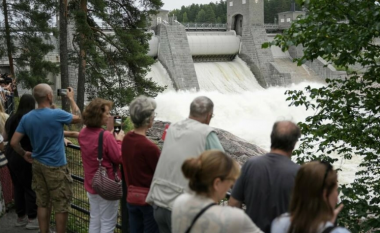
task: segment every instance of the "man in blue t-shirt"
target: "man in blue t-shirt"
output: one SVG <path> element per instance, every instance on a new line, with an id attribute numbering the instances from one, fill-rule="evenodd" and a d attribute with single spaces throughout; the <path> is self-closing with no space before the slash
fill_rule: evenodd
<path id="1" fill-rule="evenodd" d="M 11 145 L 17 153 L 23 156 L 26 161 L 32 163 L 33 174 L 32 187 L 36 191 L 38 210 L 38 220 L 41 233 L 49 233 L 49 227 L 51 208 L 54 207 L 55 213 L 57 233 L 62 233 L 66 232 L 66 226 L 72 195 L 72 180 L 70 172 L 67 167 L 66 155 L 65 154 L 63 129 L 64 125 L 80 123 L 81 119 L 80 111 L 74 100 L 74 93 L 72 88 L 68 88 L 67 97 L 71 104 L 72 114 L 66 112 L 60 109 L 52 109 L 53 97 L 53 92 L 51 87 L 47 84 L 39 84 L 33 88 L 33 95 L 38 104 L 38 108 L 23 116 L 11 140 Z M 26 151 L 21 147 L 20 142 L 24 135 L 29 136 L 34 152 Z"/>

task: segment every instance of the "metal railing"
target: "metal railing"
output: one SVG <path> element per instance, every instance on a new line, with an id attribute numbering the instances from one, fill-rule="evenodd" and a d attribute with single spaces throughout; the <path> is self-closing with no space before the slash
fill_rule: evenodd
<path id="1" fill-rule="evenodd" d="M 90 207 L 88 199 L 86 190 L 84 188 L 84 176 L 83 165 L 81 156 L 80 151 L 80 147 L 75 145 L 68 145 L 66 148 L 66 154 L 67 158 L 68 166 L 71 171 L 73 180 L 73 199 L 71 205 L 71 210 L 69 213 L 67 228 L 67 232 L 80 233 L 88 233 Z M 124 195 L 120 201 L 117 224 L 116 227 L 115 232 L 119 233 L 124 232 L 122 233 L 129 232 L 128 225 L 128 213 L 126 203 L 126 199 Z M 123 192 L 125 196 L 125 186 L 123 183 Z"/>
<path id="2" fill-rule="evenodd" d="M 227 25 L 225 24 L 200 23 L 201 24 L 195 23 L 186 23 L 182 25 L 184 25 L 186 30 L 195 31 L 199 30 L 216 31 L 226 31 L 227 29 Z"/>

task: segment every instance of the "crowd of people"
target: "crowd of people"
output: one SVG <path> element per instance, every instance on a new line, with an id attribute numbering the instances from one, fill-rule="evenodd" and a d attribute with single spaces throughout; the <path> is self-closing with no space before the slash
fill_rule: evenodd
<path id="1" fill-rule="evenodd" d="M 310 162 L 300 166 L 291 161 L 292 152 L 301 134 L 299 127 L 291 121 L 280 121 L 274 123 L 271 135 L 271 149 L 269 153 L 249 159 L 242 167 L 225 152 L 214 129 L 209 125 L 214 115 L 214 104 L 208 97 L 202 96 L 196 98 L 192 101 L 188 118 L 170 125 L 167 130 L 162 150 L 145 136 L 155 121 L 157 103 L 151 98 L 140 96 L 133 100 L 128 108 L 134 129 L 127 133 L 104 130 L 111 117 L 112 101 L 97 98 L 91 101 L 85 108 L 82 115 L 74 100 L 73 88 L 68 89 L 67 97 L 71 105 L 71 113 L 52 107 L 54 93 L 48 84 L 39 84 L 33 90 L 33 95 L 23 95 L 16 113 L 5 122 L 4 141 L 11 140 L 6 150 L 16 194 L 15 198 L 17 218 L 16 226 L 25 226 L 30 229 L 39 228 L 41 233 L 49 233 L 50 212 L 54 208 L 57 233 L 65 233 L 72 194 L 72 179 L 67 164 L 64 146 L 64 125 L 83 122 L 85 126 L 79 131 L 78 140 L 80 145 L 84 171 L 84 185 L 90 205 L 89 233 L 114 233 L 120 201 L 107 199 L 95 191 L 92 184 L 100 163 L 105 169 L 105 174 L 112 180 L 121 178 L 127 187 L 127 206 L 129 214 L 129 227 L 131 233 L 183 233 L 196 232 L 219 233 L 225 232 L 248 233 L 270 232 L 275 233 L 348 233 L 347 229 L 336 226 L 336 219 L 343 205 L 337 207 L 338 199 L 337 173 L 329 163 L 316 161 Z M 100 161 L 97 156 L 99 145 L 103 156 Z M 232 196 L 226 202 L 226 194 L 230 190 Z M 124 177 L 120 172 L 120 164 L 124 169 Z M 34 100 L 39 106 L 34 110 Z M 102 140 L 98 140 L 101 134 Z"/>

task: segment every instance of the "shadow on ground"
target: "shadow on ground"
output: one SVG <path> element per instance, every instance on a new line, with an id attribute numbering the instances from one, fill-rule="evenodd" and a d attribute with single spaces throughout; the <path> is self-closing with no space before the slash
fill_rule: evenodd
<path id="1" fill-rule="evenodd" d="M 17 218 L 17 216 L 14 209 L 11 209 L 4 215 L 0 218 L 0 232 L 3 233 L 37 233 L 40 231 L 36 230 L 28 230 L 24 227 L 15 227 L 15 222 Z"/>

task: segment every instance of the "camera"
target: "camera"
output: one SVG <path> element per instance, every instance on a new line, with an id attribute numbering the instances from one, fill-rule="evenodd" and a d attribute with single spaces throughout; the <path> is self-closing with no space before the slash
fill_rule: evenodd
<path id="1" fill-rule="evenodd" d="M 114 116 L 114 132 L 119 133 L 121 131 L 122 121 L 122 120 L 120 116 Z"/>
<path id="2" fill-rule="evenodd" d="M 57 96 L 66 96 L 68 91 L 68 89 L 57 89 Z"/>

